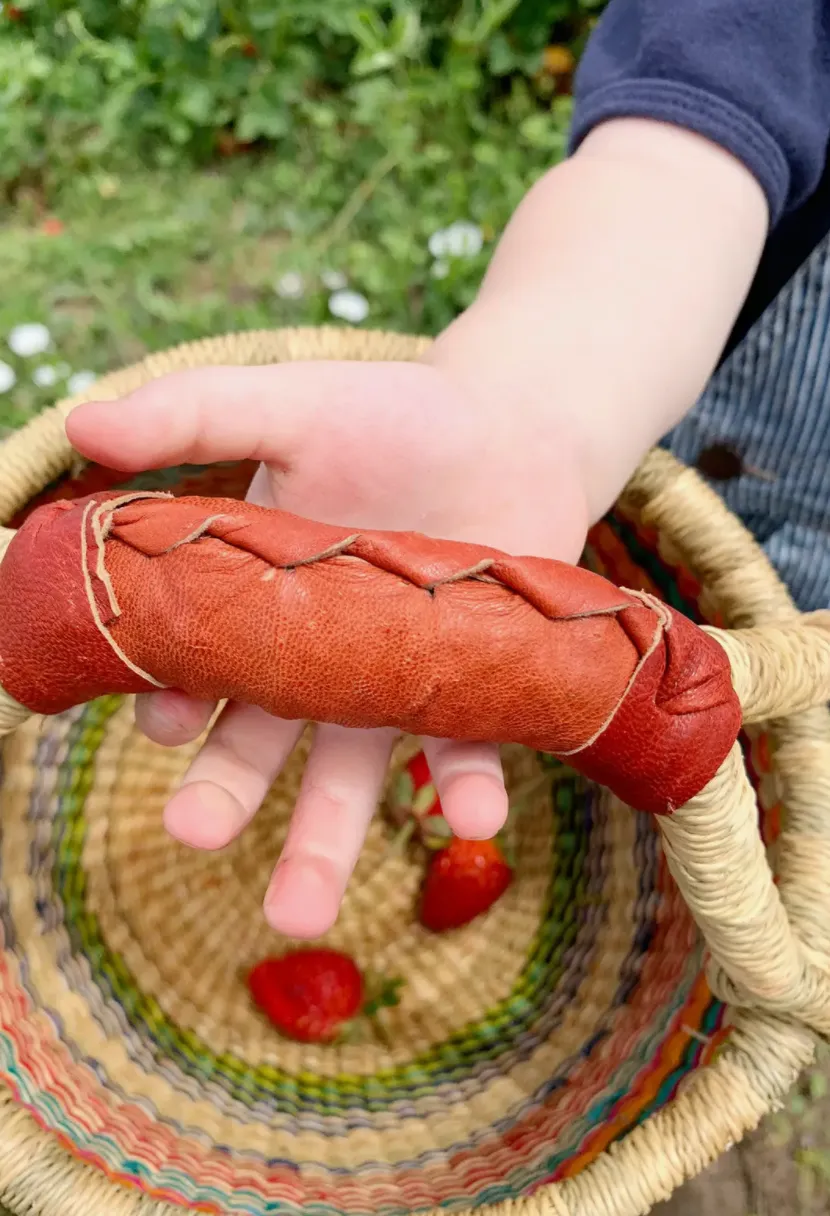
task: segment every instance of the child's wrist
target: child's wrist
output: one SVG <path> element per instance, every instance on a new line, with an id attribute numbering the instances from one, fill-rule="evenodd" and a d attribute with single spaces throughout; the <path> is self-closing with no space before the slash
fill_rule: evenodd
<path id="1" fill-rule="evenodd" d="M 531 192 L 514 217 L 496 253 L 476 303 L 439 339 L 434 356 L 459 375 L 505 419 L 527 417 L 543 430 L 547 422 L 581 448 L 593 511 L 603 511 L 643 453 L 690 409 L 710 375 L 750 283 L 766 236 L 767 210 L 762 191 L 746 169 L 725 152 L 695 135 L 659 124 L 624 120 L 596 129 L 573 158 L 549 173 Z"/>
<path id="2" fill-rule="evenodd" d="M 523 348 L 514 340 L 515 328 L 523 321 L 529 331 L 534 325 L 518 300 L 507 306 L 485 297 L 475 303 L 444 332 L 426 355 L 426 360 L 448 377 L 474 403 L 493 454 L 506 463 L 523 447 L 532 446 L 539 454 L 548 451 L 552 470 L 563 458 L 582 471 L 578 477 L 587 517 L 598 519 L 618 494 L 642 454 L 637 450 L 630 457 L 612 435 L 625 410 L 616 408 L 613 383 L 593 389 L 573 365 L 567 366 L 567 355 L 555 336 L 547 340 L 543 351 L 533 334 Z M 595 459 L 607 440 L 617 460 Z"/>

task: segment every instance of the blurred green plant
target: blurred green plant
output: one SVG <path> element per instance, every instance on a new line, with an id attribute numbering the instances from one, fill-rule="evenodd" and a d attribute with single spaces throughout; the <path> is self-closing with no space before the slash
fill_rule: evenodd
<path id="1" fill-rule="evenodd" d="M 444 144 L 480 136 L 489 118 L 512 113 L 543 141 L 556 78 L 543 70 L 545 48 L 554 40 L 578 44 L 604 0 L 299 0 L 20 0 L 3 5 L 0 23 L 0 182 L 7 190 L 33 181 L 51 187 L 72 173 L 100 167 L 112 171 L 139 159 L 150 168 L 203 163 L 246 146 L 266 144 L 291 157 L 314 130 L 327 130 L 346 141 L 358 131 L 401 160 L 427 136 L 441 130 Z"/>
<path id="2" fill-rule="evenodd" d="M 573 64 L 603 0 L 124 0 L 18 0 L 0 5 L 0 271 L 13 289 L 0 297 L 0 431 L 20 423 L 62 391 L 63 372 L 100 371 L 161 347 L 221 330 L 336 319 L 436 334 L 472 300 L 497 237 L 530 184 L 565 153 Z M 36 358 L 16 353 L 8 340 L 14 327 L 35 322 L 48 327 L 50 348 Z M 335 300 L 333 283 L 342 281 L 352 298 Z"/>

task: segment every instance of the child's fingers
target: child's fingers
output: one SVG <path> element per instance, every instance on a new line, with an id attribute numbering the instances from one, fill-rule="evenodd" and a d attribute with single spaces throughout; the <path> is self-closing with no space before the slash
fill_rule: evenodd
<path id="1" fill-rule="evenodd" d="M 345 890 L 361 850 L 370 820 L 380 799 L 395 737 L 393 730 L 353 730 L 326 725 L 318 726 L 289 830 L 288 838 L 265 900 L 266 917 L 273 928 L 292 938 L 316 938 L 328 931 L 335 922 Z"/>
<path id="2" fill-rule="evenodd" d="M 179 690 L 168 689 L 137 697 L 135 713 L 137 726 L 153 742 L 169 747 L 177 747 L 194 740 L 205 730 L 216 708 L 215 702 L 198 700 Z"/>
<path id="3" fill-rule="evenodd" d="M 457 742 L 425 738 L 422 742 L 427 760 L 441 803 L 445 818 L 456 835 L 466 839 L 489 839 L 499 832 L 507 819 L 508 801 L 499 751 L 495 745 Z"/>
<path id="4" fill-rule="evenodd" d="M 181 787 L 165 807 L 164 825 L 175 838 L 192 847 L 219 850 L 235 839 L 253 817 L 298 740 L 304 723 L 283 721 L 256 707 L 232 703 L 223 712 L 185 776 Z"/>
<path id="5" fill-rule="evenodd" d="M 205 367 L 178 372 L 159 378 L 118 401 L 86 403 L 76 408 L 66 421 L 69 442 L 88 458 L 125 471 L 165 467 L 181 464 L 247 459 L 290 464 L 296 444 L 307 434 L 319 406 L 336 404 L 340 410 L 364 413 L 370 400 L 394 394 L 396 378 L 402 375 L 409 381 L 413 373 L 411 364 L 387 364 L 385 376 L 377 378 L 377 364 L 326 361 L 289 363 L 259 367 Z"/>

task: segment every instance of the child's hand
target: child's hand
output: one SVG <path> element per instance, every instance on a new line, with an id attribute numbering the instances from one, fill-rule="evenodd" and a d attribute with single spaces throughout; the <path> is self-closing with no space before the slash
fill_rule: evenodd
<path id="1" fill-rule="evenodd" d="M 343 364 L 325 363 L 242 369 L 205 369 L 167 377 L 134 394 L 127 403 L 81 407 L 68 424 L 72 441 L 90 457 L 131 469 L 239 458 L 263 460 L 248 497 L 317 520 L 384 529 L 424 531 L 435 536 L 484 542 L 512 551 L 577 559 L 588 522 L 579 476 L 568 444 L 529 430 L 523 418 L 492 409 L 435 364 Z M 267 918 L 282 932 L 299 937 L 320 934 L 331 926 L 381 791 L 395 734 L 391 731 L 360 731 L 318 726 L 288 840 L 266 901 Z M 303 723 L 280 721 L 253 707 L 234 704 L 223 713 L 164 815 L 172 835 L 195 847 L 220 848 L 233 840 L 251 819 L 298 739 Z M 486 838 L 501 828 L 508 806 L 496 747 L 427 740 L 423 741 L 448 820 L 459 835 Z M 145 733 L 162 744 L 180 744 L 199 735 L 215 707 L 169 690 L 140 699 L 137 718 Z"/>
<path id="2" fill-rule="evenodd" d="M 252 499 L 326 522 L 394 530 L 417 530 L 442 538 L 479 541 L 517 553 L 577 560 L 588 524 L 610 506 L 643 452 L 687 410 L 705 383 L 748 287 L 766 233 L 766 203 L 758 185 L 738 162 L 700 138 L 659 124 L 620 121 L 596 129 L 575 157 L 539 182 L 513 219 L 474 306 L 439 339 L 424 362 L 413 364 L 293 364 L 251 369 L 204 369 L 166 377 L 119 403 L 83 405 L 68 420 L 69 439 L 87 456 L 118 468 L 139 470 L 181 463 L 251 458 L 264 462 L 251 489 Z M 292 937 L 316 936 L 331 927 L 379 795 L 393 742 L 392 732 L 358 732 L 322 725 L 317 731 L 288 840 L 265 901 L 271 925 Z M 225 712 L 165 812 L 172 835 L 199 848 L 222 848 L 248 824 L 300 735 L 302 724 L 279 721 L 250 706 L 232 705 Z M 494 835 L 506 815 L 507 802 L 496 748 L 426 740 L 425 747 L 447 817 L 459 836 Z M 197 737 L 215 709 L 170 690 L 147 697 L 138 708 L 139 723 L 151 738 L 173 745 Z"/>

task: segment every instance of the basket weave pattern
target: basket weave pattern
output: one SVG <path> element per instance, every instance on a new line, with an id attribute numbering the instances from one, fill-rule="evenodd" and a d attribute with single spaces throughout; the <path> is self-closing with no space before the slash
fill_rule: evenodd
<path id="1" fill-rule="evenodd" d="M 803 621 L 751 538 L 691 472 L 655 452 L 634 478 L 614 517 L 594 530 L 585 561 L 616 582 L 657 595 L 711 626 L 727 652 L 744 709 L 753 786 L 738 748 L 707 791 L 659 827 L 561 766 L 551 772 L 529 751 L 504 750 L 511 789 L 542 779 L 522 824 L 515 885 L 487 917 L 457 934 L 435 939 L 412 920 L 421 865 L 391 854 L 380 822 L 373 827 L 332 943 L 353 953 L 362 965 L 406 977 L 402 1007 L 385 1013 L 387 1042 L 315 1050 L 281 1041 L 249 1006 L 241 977 L 244 968 L 279 945 L 261 921 L 261 895 L 302 772 L 302 746 L 245 837 L 219 857 L 186 852 L 164 837 L 159 811 L 193 751 L 162 752 L 137 735 L 129 705 L 111 697 L 51 720 L 27 722 L 5 744 L 0 889 L 5 945 L 0 961 L 0 1196 L 15 1212 L 173 1216 L 183 1203 L 202 1211 L 260 1213 L 304 1208 L 341 1213 L 402 1212 L 487 1204 L 572 1216 L 636 1216 L 708 1163 L 773 1107 L 812 1056 L 815 1031 L 830 1031 L 830 828 L 830 718 L 820 704 L 830 691 L 830 637 L 822 620 Z M 314 358 L 416 358 L 425 344 L 404 337 L 326 330 L 239 335 L 180 348 L 100 381 L 89 395 L 115 397 L 176 366 Z M 80 468 L 62 432 L 69 401 L 42 416 L 0 448 L 0 519 L 14 523 L 41 493 L 74 495 L 111 484 L 105 471 Z M 167 480 L 192 493 L 244 494 L 249 467 L 172 473 Z M 778 881 L 774 884 L 759 826 L 758 802 Z M 166 481 L 155 474 L 129 484 L 157 488 Z M 26 715 L 6 702 L 7 726 Z M 711 956 L 707 982 L 700 928 Z"/>

